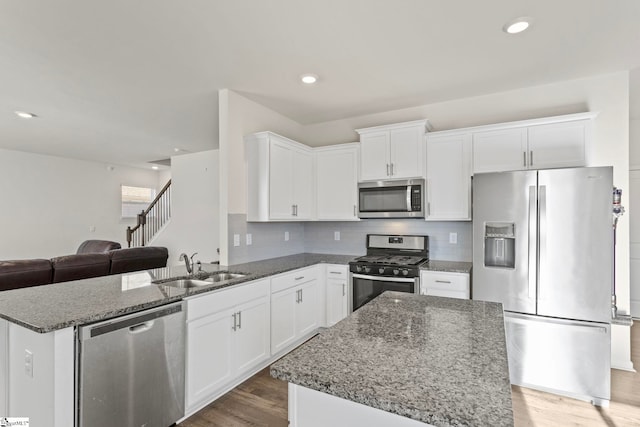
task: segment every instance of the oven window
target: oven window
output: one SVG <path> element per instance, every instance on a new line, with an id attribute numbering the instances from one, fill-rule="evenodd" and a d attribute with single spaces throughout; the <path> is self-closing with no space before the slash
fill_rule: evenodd
<path id="1" fill-rule="evenodd" d="M 407 186 L 392 186 L 394 187 L 372 188 L 361 188 L 359 192 L 359 204 L 361 212 L 407 212 Z"/>
<path id="2" fill-rule="evenodd" d="M 353 277 L 353 311 L 355 311 L 385 291 L 393 291 L 414 293 L 415 289 L 415 282 L 399 282 L 381 281 L 373 279 L 368 279 Z"/>

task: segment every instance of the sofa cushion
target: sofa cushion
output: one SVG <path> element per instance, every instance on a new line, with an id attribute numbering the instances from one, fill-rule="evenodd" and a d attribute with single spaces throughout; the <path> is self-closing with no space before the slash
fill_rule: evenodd
<path id="1" fill-rule="evenodd" d="M 111 241 L 101 240 L 86 240 L 78 247 L 77 254 L 90 253 L 103 253 L 107 252 L 111 250 L 120 249 L 121 247 L 120 243 Z"/>
<path id="2" fill-rule="evenodd" d="M 0 261 L 0 291 L 25 287 L 34 286 L 51 283 L 52 277 L 52 266 L 50 261 L 45 259 L 30 259 L 28 260 L 16 260 Z"/>
<path id="3" fill-rule="evenodd" d="M 111 267 L 110 274 L 116 274 L 149 269 L 165 267 L 168 259 L 168 250 L 164 247 L 159 247 L 150 246 L 146 247 L 138 247 L 121 249 L 110 251 L 111 263 Z"/>
<path id="4" fill-rule="evenodd" d="M 69 255 L 50 259 L 53 267 L 53 283 L 75 280 L 108 275 L 110 267 L 110 259 L 108 253 L 88 253 L 82 254 Z"/>

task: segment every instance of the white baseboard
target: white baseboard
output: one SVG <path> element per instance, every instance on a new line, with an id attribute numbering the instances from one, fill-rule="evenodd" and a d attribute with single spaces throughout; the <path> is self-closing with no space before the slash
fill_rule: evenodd
<path id="1" fill-rule="evenodd" d="M 617 361 L 616 360 L 615 364 L 613 360 L 612 363 L 611 368 L 626 371 L 633 372 L 637 372 L 634 367 L 633 363 L 629 360 L 630 361 L 623 361 L 625 362 Z"/>

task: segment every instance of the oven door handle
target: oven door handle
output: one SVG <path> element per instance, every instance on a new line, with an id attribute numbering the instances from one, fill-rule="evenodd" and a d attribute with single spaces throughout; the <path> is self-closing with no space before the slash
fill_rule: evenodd
<path id="1" fill-rule="evenodd" d="M 382 276 L 375 276 L 356 274 L 352 274 L 352 278 L 363 279 L 378 281 L 395 282 L 414 283 L 417 278 L 388 277 Z"/>

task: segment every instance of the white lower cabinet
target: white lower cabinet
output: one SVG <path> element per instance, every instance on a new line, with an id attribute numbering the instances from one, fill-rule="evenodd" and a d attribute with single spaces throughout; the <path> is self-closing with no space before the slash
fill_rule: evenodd
<path id="1" fill-rule="evenodd" d="M 463 299 L 470 299 L 470 278 L 468 273 L 447 272 L 433 271 L 420 271 L 420 294 Z"/>
<path id="2" fill-rule="evenodd" d="M 200 404 L 209 401 L 231 381 L 270 357 L 270 317 L 269 280 L 267 279 L 197 297 L 187 300 L 186 400 L 186 412 Z"/>
<path id="3" fill-rule="evenodd" d="M 348 312 L 348 270 L 347 266 L 341 265 L 326 265 L 326 327 L 332 326 L 347 316 Z"/>
<path id="4" fill-rule="evenodd" d="M 296 343 L 301 338 L 315 330 L 319 325 L 318 266 L 299 270 L 272 278 L 271 311 L 271 353 L 276 354 Z"/>

